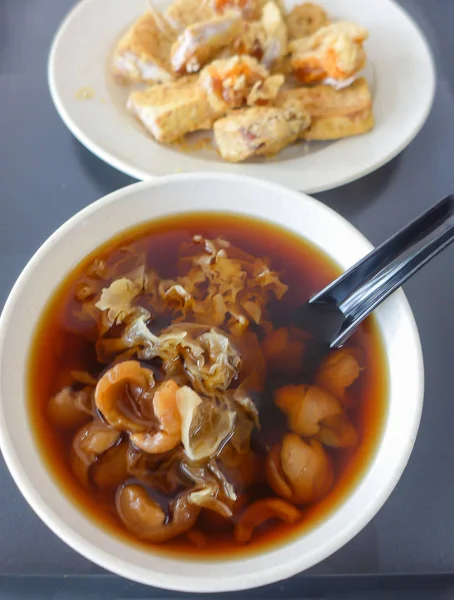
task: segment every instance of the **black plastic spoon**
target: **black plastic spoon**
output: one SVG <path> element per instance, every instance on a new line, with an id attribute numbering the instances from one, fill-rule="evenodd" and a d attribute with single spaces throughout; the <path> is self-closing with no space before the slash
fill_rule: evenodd
<path id="1" fill-rule="evenodd" d="M 342 346 L 362 321 L 383 301 L 432 258 L 454 241 L 454 195 L 450 195 L 442 200 L 371 252 L 337 279 L 310 299 L 306 304 L 296 309 L 292 316 L 292 323 L 314 336 L 310 342 L 309 363 L 305 365 L 305 373 L 310 374 L 324 355 L 331 349 Z"/>

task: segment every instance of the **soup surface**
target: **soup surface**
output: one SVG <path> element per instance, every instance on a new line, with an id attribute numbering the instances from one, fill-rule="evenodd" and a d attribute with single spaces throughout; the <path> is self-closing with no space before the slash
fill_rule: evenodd
<path id="1" fill-rule="evenodd" d="M 310 350 L 310 335 L 287 323 L 292 310 L 340 274 L 338 267 L 312 245 L 287 231 L 258 220 L 218 213 L 182 215 L 149 223 L 123 233 L 87 257 L 56 290 L 39 323 L 30 356 L 29 399 L 30 416 L 38 444 L 49 467 L 64 492 L 97 523 L 134 544 L 191 557 L 218 557 L 265 550 L 311 528 L 341 504 L 360 478 L 374 454 L 386 413 L 387 374 L 379 335 L 373 317 L 364 322 L 345 347 L 326 356 L 309 382 L 302 375 Z"/>

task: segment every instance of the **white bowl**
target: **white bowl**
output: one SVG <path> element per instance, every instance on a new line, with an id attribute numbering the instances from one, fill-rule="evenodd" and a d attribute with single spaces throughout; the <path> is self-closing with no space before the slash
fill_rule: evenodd
<path id="1" fill-rule="evenodd" d="M 188 174 L 166 177 L 124 188 L 94 203 L 70 219 L 45 242 L 22 272 L 9 297 L 0 320 L 0 443 L 5 460 L 20 490 L 41 519 L 65 542 L 88 559 L 113 572 L 142 583 L 176 590 L 198 592 L 218 592 L 256 587 L 286 578 L 312 566 L 337 550 L 361 530 L 379 510 L 395 486 L 408 460 L 418 430 L 423 398 L 423 364 L 419 337 L 412 313 L 403 292 L 398 291 L 375 312 L 385 347 L 389 373 L 389 409 L 378 450 L 367 471 L 352 493 L 334 513 L 309 532 L 283 546 L 258 555 L 240 559 L 189 561 L 148 552 L 131 546 L 98 527 L 65 496 L 45 466 L 39 454 L 29 420 L 26 398 L 27 361 L 32 336 L 43 308 L 58 283 L 91 251 L 122 230 L 156 217 L 190 211 L 227 211 L 260 217 L 300 234 L 334 258 L 341 267 L 348 268 L 371 249 L 371 244 L 354 228 L 339 215 L 313 199 L 274 184 L 240 176 L 213 174 Z"/>

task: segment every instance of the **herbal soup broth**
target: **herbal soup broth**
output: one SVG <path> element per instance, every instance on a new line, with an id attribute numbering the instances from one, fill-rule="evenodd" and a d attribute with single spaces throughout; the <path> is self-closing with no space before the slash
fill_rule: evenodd
<path id="1" fill-rule="evenodd" d="M 301 375 L 310 347 L 310 335 L 292 326 L 281 327 L 284 317 L 337 276 L 340 269 L 316 248 L 294 234 L 259 220 L 215 213 L 186 215 L 153 221 L 121 234 L 91 254 L 67 276 L 52 297 L 41 318 L 30 355 L 29 398 L 30 417 L 42 455 L 65 494 L 97 524 L 135 544 L 188 557 L 238 556 L 238 551 L 262 551 L 285 542 L 317 524 L 339 506 L 361 478 L 377 447 L 386 411 L 387 375 L 379 333 L 373 317 L 364 322 L 343 349 L 333 351 L 320 363 L 312 381 L 305 381 Z"/>

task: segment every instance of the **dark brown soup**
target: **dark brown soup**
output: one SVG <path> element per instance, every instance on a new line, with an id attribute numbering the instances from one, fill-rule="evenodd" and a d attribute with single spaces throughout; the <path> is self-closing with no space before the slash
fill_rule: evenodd
<path id="1" fill-rule="evenodd" d="M 287 231 L 258 220 L 217 213 L 183 215 L 149 223 L 128 231 L 105 244 L 75 268 L 53 294 L 38 326 L 30 356 L 29 399 L 30 417 L 41 452 L 64 493 L 98 524 L 135 544 L 192 557 L 216 557 L 263 551 L 313 527 L 338 507 L 361 478 L 375 451 L 386 413 L 387 373 L 379 334 L 373 318 L 367 319 L 344 348 L 330 354 L 319 367 L 314 381 L 301 381 L 301 372 L 310 344 L 310 335 L 293 327 L 281 327 L 282 318 L 337 276 L 340 268 L 313 246 Z"/>

